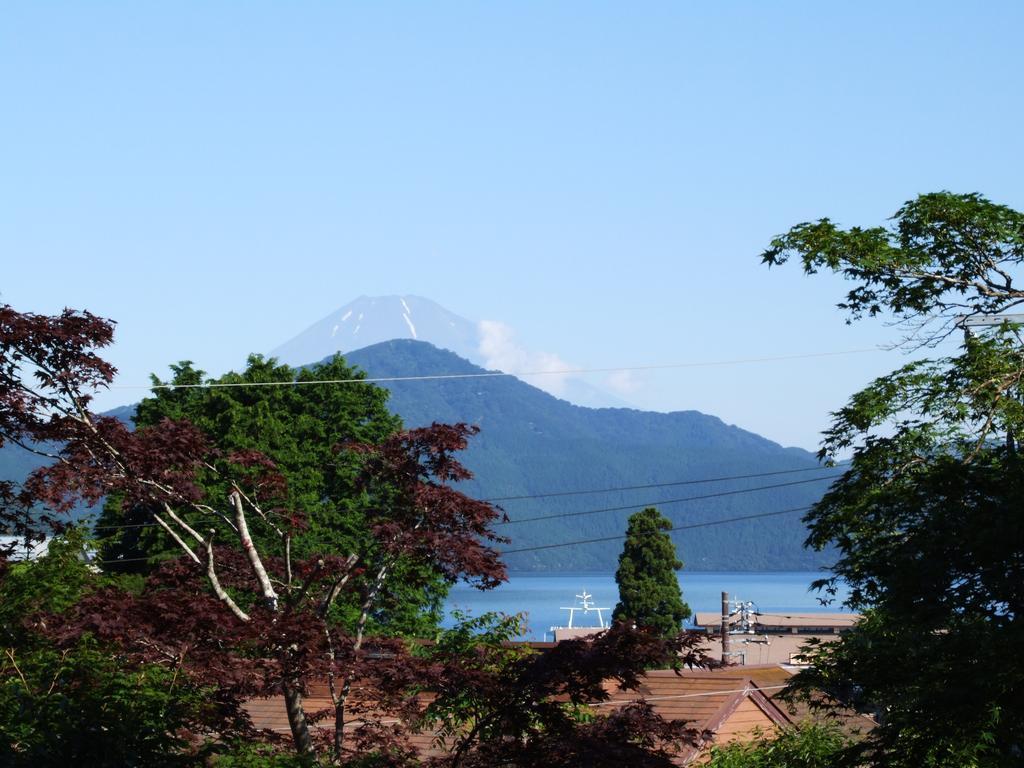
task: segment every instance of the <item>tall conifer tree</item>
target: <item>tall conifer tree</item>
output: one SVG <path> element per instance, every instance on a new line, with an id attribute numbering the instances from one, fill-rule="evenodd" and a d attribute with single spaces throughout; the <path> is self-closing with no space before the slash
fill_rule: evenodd
<path id="1" fill-rule="evenodd" d="M 683 600 L 676 573 L 684 565 L 677 557 L 675 547 L 666 531 L 671 528 L 671 522 L 651 506 L 632 515 L 628 523 L 627 536 L 616 574 L 620 598 L 613 614 L 614 620 L 633 620 L 640 626 L 651 627 L 664 636 L 676 635 L 680 630 L 682 622 L 691 615 L 691 610 Z"/>

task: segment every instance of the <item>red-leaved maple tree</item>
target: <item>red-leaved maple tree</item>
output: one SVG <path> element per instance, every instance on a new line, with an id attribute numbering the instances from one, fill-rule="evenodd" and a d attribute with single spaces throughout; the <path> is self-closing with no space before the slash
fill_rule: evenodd
<path id="1" fill-rule="evenodd" d="M 476 429 L 462 425 L 438 425 L 397 434 L 376 446 L 348 446 L 366 456 L 362 486 L 375 502 L 369 526 L 377 545 L 370 560 L 362 552 L 327 553 L 297 561 L 291 555 L 291 540 L 304 524 L 303 510 L 282 508 L 285 481 L 272 462 L 256 450 L 223 455 L 188 421 L 168 421 L 133 432 L 116 418 L 97 416 L 89 408 L 94 391 L 110 384 L 116 371 L 95 352 L 112 341 L 112 324 L 88 313 L 67 311 L 56 317 L 19 313 L 5 306 L 0 313 L 0 438 L 47 457 L 52 463 L 33 472 L 23 485 L 3 484 L 3 526 L 30 538 L 61 525 L 54 515 L 115 493 L 126 507 L 141 508 L 179 545 L 183 557 L 160 568 L 137 597 L 107 588 L 87 597 L 63 622 L 66 636 L 89 632 L 126 650 L 139 661 L 170 663 L 215 685 L 227 701 L 280 692 L 284 696 L 295 748 L 304 754 L 317 750 L 303 696 L 310 681 L 328 679 L 335 702 L 333 748 L 336 760 L 343 756 L 354 680 L 361 680 L 360 706 L 397 706 L 412 664 L 397 664 L 408 655 L 400 643 L 376 641 L 368 653 L 363 630 L 391 567 L 399 559 L 419 561 L 450 579 L 466 578 L 490 587 L 504 579 L 504 569 L 492 544 L 500 540 L 489 527 L 499 510 L 453 490 L 448 484 L 469 474 L 452 456 Z M 364 594 L 354 629 L 328 622 L 329 610 L 343 589 L 358 580 Z M 198 474 L 218 476 L 230 490 L 225 498 L 206 498 Z M 251 530 L 255 524 L 273 532 L 277 547 L 257 548 Z M 365 680 L 389 680 L 370 695 Z M 370 667 L 391 666 L 386 676 Z M 50 511 L 32 516 L 40 506 Z"/>

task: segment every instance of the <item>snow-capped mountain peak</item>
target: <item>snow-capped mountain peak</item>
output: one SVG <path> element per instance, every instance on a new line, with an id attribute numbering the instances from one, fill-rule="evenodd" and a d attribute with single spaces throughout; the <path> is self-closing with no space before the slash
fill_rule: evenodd
<path id="1" fill-rule="evenodd" d="M 270 354 L 285 363 L 297 366 L 320 360 L 336 352 L 344 353 L 380 342 L 400 338 L 424 340 L 475 362 L 479 361 L 477 324 L 447 310 L 429 299 L 412 295 L 370 297 L 362 296 L 338 309 L 283 344 L 272 350 Z"/>
<path id="2" fill-rule="evenodd" d="M 487 320 L 476 322 L 455 314 L 429 299 L 412 295 L 374 297 L 362 296 L 332 312 L 291 339 L 272 350 L 270 355 L 289 365 L 300 366 L 316 362 L 336 353 L 344 354 L 382 342 L 397 339 L 411 339 L 429 342 L 436 347 L 449 350 L 477 365 L 513 373 L 544 371 L 545 375 L 527 376 L 524 380 L 559 397 L 580 405 L 595 407 L 626 406 L 624 402 L 579 378 L 558 372 L 574 367 L 553 353 L 531 351 L 519 344 L 512 329 L 503 323 Z"/>

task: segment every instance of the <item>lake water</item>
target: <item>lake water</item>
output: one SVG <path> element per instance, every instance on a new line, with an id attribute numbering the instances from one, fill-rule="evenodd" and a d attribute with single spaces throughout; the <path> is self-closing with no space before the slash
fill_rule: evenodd
<path id="1" fill-rule="evenodd" d="M 493 590 L 482 592 L 461 583 L 453 587 L 447 600 L 445 626 L 455 623 L 451 612 L 456 609 L 476 616 L 489 611 L 511 614 L 522 612 L 527 614 L 528 633 L 523 638 L 543 640 L 552 626 L 567 624 L 568 612 L 560 609 L 577 603 L 575 596 L 585 590 L 590 593 L 595 607 L 607 607 L 606 621 L 618 600 L 617 587 L 612 573 L 561 573 L 557 574 L 511 573 L 508 582 Z M 824 574 L 817 572 L 684 572 L 678 574 L 683 597 L 693 611 L 721 611 L 721 591 L 729 592 L 731 600 L 752 601 L 761 612 L 799 612 L 842 611 L 841 602 L 846 594 L 840 589 L 837 601 L 824 607 L 817 598 L 825 596 L 809 590 L 809 585 Z M 596 624 L 596 614 L 577 614 L 573 625 Z"/>

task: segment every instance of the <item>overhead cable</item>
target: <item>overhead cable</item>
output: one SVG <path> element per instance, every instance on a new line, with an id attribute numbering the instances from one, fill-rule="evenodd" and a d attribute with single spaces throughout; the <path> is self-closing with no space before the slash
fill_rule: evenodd
<path id="1" fill-rule="evenodd" d="M 766 686 L 749 686 L 744 688 L 714 691 L 706 691 L 684 694 L 677 694 L 649 697 L 639 697 L 631 699 L 615 699 L 602 702 L 590 703 L 586 705 L 592 707 L 624 705 L 646 702 L 654 702 L 668 700 L 675 700 L 732 694 L 737 693 L 745 693 L 753 691 L 779 690 L 787 688 L 786 684 Z"/>
<path id="2" fill-rule="evenodd" d="M 674 527 L 635 535 L 649 535 L 659 533 L 680 531 L 713 526 L 754 519 L 765 518 L 809 510 L 811 506 L 806 506 L 770 512 L 729 518 Z M 581 545 L 609 541 L 622 540 L 626 538 L 626 534 L 612 536 L 520 548 L 500 551 L 501 555 Z M 90 561 L 96 564 L 114 564 L 132 562 L 139 562 L 154 559 L 150 557 L 141 557 L 137 558 L 128 558 L 103 561 Z"/>
<path id="3" fill-rule="evenodd" d="M 680 526 L 635 534 L 640 536 L 658 534 L 713 526 L 754 519 L 764 518 L 810 510 L 812 506 L 804 506 L 771 512 L 748 515 Z M 582 545 L 610 541 L 622 540 L 628 538 L 626 534 L 612 536 L 519 548 L 499 551 L 501 555 Z"/>
<path id="4" fill-rule="evenodd" d="M 574 511 L 501 521 L 496 521 L 493 525 L 507 525 L 567 517 L 583 516 L 607 512 L 625 511 L 653 506 L 661 506 L 728 496 L 794 486 L 833 479 L 839 474 L 796 481 L 741 489 L 737 489 L 693 496 L 670 499 L 654 500 L 635 504 L 578 511 Z M 157 527 L 158 523 L 121 524 L 94 526 L 93 531 Z M 190 525 L 219 522 L 215 519 L 187 521 Z M 686 481 L 689 482 L 712 482 L 708 481 Z"/>
<path id="5" fill-rule="evenodd" d="M 588 368 L 574 368 L 511 372 L 489 371 L 408 376 L 378 377 L 357 377 L 342 379 L 328 379 L 252 382 L 245 381 L 233 382 L 212 382 L 185 384 L 166 383 L 143 385 L 128 385 L 110 384 L 109 389 L 151 390 L 164 389 L 203 389 L 323 385 L 332 384 L 387 383 L 423 381 L 559 375 L 577 375 L 581 374 L 660 370 L 723 366 L 764 362 L 774 362 L 888 351 L 878 347 L 865 348 L 837 351 L 710 361 L 688 362 L 649 365 Z"/>
<path id="6" fill-rule="evenodd" d="M 495 523 L 495 525 L 506 525 L 544 520 L 557 518 L 582 516 L 606 512 L 623 511 L 653 506 L 660 506 L 754 492 L 793 486 L 833 479 L 835 475 L 764 486 L 742 489 L 738 489 L 694 496 L 673 499 L 657 500 L 645 503 L 589 510 L 559 513 L 551 515 L 522 518 Z"/>
<path id="7" fill-rule="evenodd" d="M 737 475 L 654 483 L 640 485 L 622 486 L 568 491 L 548 492 L 498 497 L 489 497 L 478 500 L 488 502 L 499 502 L 546 498 L 579 495 L 585 495 L 656 488 L 730 481 L 734 480 L 749 479 L 814 471 L 833 470 L 837 467 L 823 466 L 814 466 L 805 468 Z"/>

